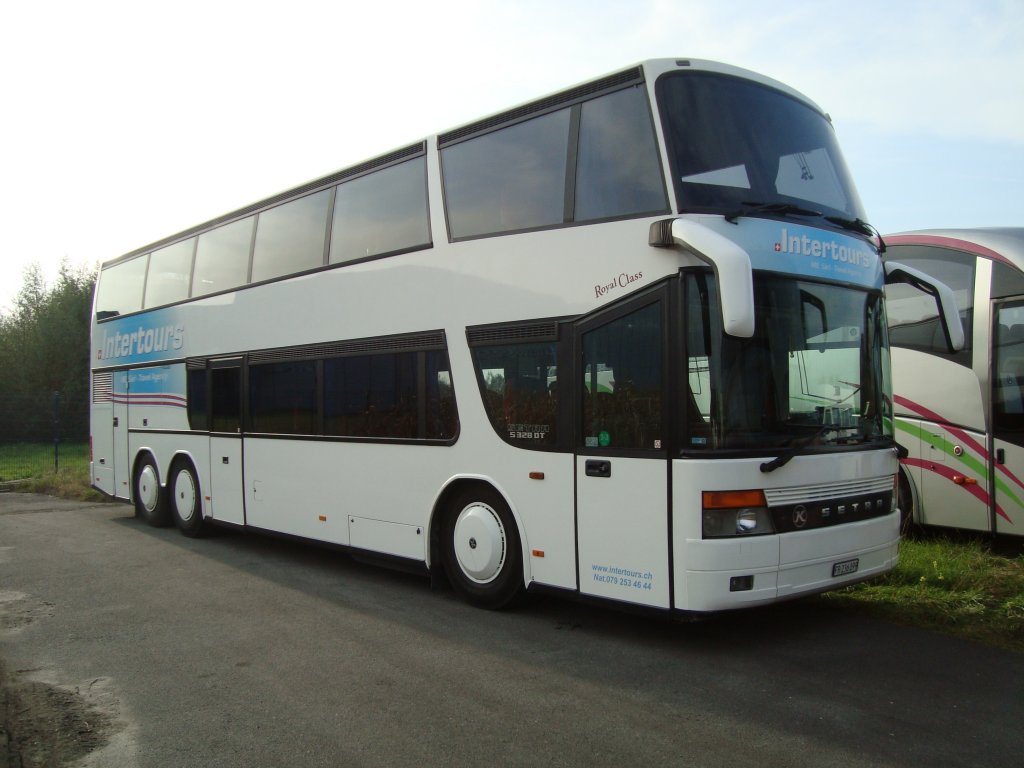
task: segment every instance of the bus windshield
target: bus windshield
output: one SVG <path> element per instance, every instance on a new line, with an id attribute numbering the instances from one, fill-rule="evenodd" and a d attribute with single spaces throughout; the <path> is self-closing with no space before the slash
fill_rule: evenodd
<path id="1" fill-rule="evenodd" d="M 685 450 L 727 449 L 762 450 L 870 445 L 876 448 L 892 439 L 891 388 L 888 370 L 888 345 L 882 298 L 878 293 L 763 274 L 755 274 L 756 333 L 750 339 L 723 334 L 713 276 L 704 272 L 686 275 L 686 345 L 689 398 L 682 411 L 686 413 Z"/>
<path id="2" fill-rule="evenodd" d="M 857 221 L 866 218 L 837 143 L 834 131 L 826 116 L 783 92 L 752 82 L 710 73 L 684 72 L 663 77 L 658 85 L 658 95 L 680 212 L 734 213 L 748 207 L 800 208 L 800 212 Z"/>

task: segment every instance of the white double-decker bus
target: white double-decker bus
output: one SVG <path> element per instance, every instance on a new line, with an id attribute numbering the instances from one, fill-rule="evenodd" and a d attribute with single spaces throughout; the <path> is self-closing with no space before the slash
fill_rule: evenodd
<path id="1" fill-rule="evenodd" d="M 1024 228 L 931 229 L 886 236 L 887 256 L 941 281 L 954 291 L 967 337 L 963 348 L 952 353 L 947 346 L 930 297 L 905 284 L 892 286 L 887 292 L 892 349 L 896 438 L 909 452 L 902 462 L 898 500 L 906 522 L 1000 534 L 1024 536 Z"/>
<path id="2" fill-rule="evenodd" d="M 834 588 L 887 571 L 896 563 L 899 525 L 883 287 L 885 270 L 825 113 L 799 93 L 757 74 L 710 62 L 666 60 L 644 63 L 435 136 L 239 210 L 110 261 L 100 269 L 92 331 L 92 477 L 95 488 L 133 504 L 141 518 L 197 536 L 212 524 L 267 531 L 331 544 L 448 579 L 459 594 L 483 607 L 502 607 L 525 589 L 546 589 L 669 610 L 710 611 L 759 604 Z"/>

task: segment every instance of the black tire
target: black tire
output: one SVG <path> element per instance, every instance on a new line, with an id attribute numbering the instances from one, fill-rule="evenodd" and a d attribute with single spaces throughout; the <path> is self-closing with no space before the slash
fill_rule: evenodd
<path id="1" fill-rule="evenodd" d="M 166 490 L 160 485 L 159 474 L 155 462 L 151 456 L 147 456 L 138 463 L 133 481 L 133 496 L 136 515 L 142 518 L 150 525 L 156 527 L 165 527 L 171 523 L 171 517 L 168 507 Z"/>
<path id="2" fill-rule="evenodd" d="M 499 494 L 490 487 L 478 486 L 461 490 L 450 500 L 442 534 L 442 562 L 454 590 L 468 602 L 478 607 L 494 610 L 507 606 L 518 597 L 523 587 L 522 550 L 515 521 L 507 505 Z"/>
<path id="3" fill-rule="evenodd" d="M 897 505 L 900 511 L 900 530 L 901 536 L 906 536 L 910 534 L 915 530 L 914 513 L 914 506 L 913 495 L 909 480 L 901 467 L 899 471 L 897 485 Z"/>
<path id="4" fill-rule="evenodd" d="M 178 460 L 172 467 L 170 482 L 170 505 L 175 524 L 184 535 L 195 538 L 204 534 L 207 529 L 202 513 L 202 499 L 197 473 L 189 460 Z"/>

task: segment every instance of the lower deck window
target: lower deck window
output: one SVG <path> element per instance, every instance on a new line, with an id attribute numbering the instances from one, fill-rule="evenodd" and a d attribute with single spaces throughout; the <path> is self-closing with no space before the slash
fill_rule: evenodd
<path id="1" fill-rule="evenodd" d="M 458 419 L 448 355 L 443 349 L 311 357 L 321 351 L 316 346 L 254 354 L 246 367 L 245 425 L 239 425 L 242 365 L 223 369 L 196 359 L 189 362 L 188 383 L 188 412 L 190 429 L 268 434 L 414 440 L 452 440 L 458 432 Z M 360 347 L 370 346 L 373 342 L 359 342 Z M 290 354 L 307 359 L 287 359 Z M 272 357 L 273 361 L 261 361 L 259 357 Z M 334 352 L 342 344 L 330 345 Z"/>
<path id="2" fill-rule="evenodd" d="M 487 413 L 493 427 L 508 442 L 525 448 L 550 448 L 556 446 L 558 438 L 557 421 L 558 406 L 557 397 L 557 343 L 544 343 L 483 346 L 473 349 L 478 379 Z"/>

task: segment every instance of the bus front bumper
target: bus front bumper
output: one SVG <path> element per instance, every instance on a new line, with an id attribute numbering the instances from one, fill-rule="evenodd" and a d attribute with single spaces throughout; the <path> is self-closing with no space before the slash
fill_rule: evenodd
<path id="1" fill-rule="evenodd" d="M 841 526 L 778 535 L 720 540 L 686 540 L 685 569 L 676 574 L 676 608 L 688 611 L 720 611 L 774 602 L 829 591 L 891 571 L 898 563 L 899 513 L 895 512 L 887 516 Z"/>

